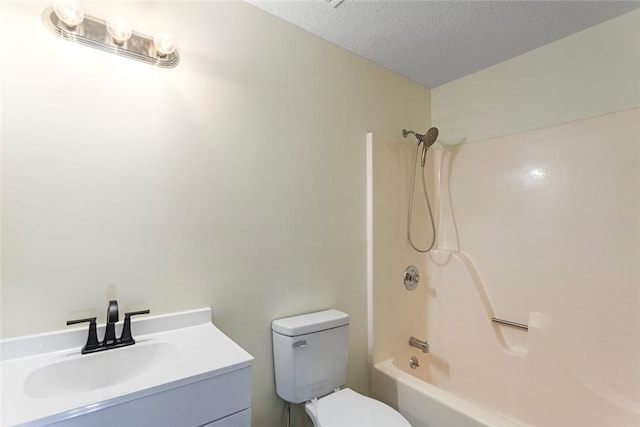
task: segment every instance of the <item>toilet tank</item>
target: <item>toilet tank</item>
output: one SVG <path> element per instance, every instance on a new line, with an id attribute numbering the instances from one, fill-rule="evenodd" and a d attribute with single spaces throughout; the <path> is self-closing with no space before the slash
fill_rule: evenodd
<path id="1" fill-rule="evenodd" d="M 348 353 L 349 315 L 337 310 L 328 310 L 275 320 L 272 323 L 272 333 L 275 377 L 277 394 L 286 401 L 293 403 L 301 403 L 329 393 L 345 384 Z"/>

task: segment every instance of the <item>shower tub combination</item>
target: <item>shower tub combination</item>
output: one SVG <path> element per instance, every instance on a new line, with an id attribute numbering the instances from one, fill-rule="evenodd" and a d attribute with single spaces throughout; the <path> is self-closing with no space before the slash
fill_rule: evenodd
<path id="1" fill-rule="evenodd" d="M 374 396 L 396 408 L 406 417 L 413 427 L 543 427 L 635 427 L 640 425 L 640 405 L 599 382 L 590 372 L 582 368 L 561 344 L 548 319 L 542 314 L 532 313 L 529 324 L 531 349 L 523 354 L 510 354 L 511 361 L 502 360 L 499 365 L 482 370 L 470 361 L 475 355 L 467 355 L 467 361 L 461 360 L 444 362 L 438 355 L 423 355 L 410 348 L 399 349 L 397 357 L 373 365 L 372 388 Z M 410 367 L 409 359 L 418 356 L 421 365 L 414 370 Z M 437 371 L 447 370 L 448 379 L 438 378 Z"/>
<path id="2" fill-rule="evenodd" d="M 629 202 L 617 215 L 628 215 L 617 222 L 632 226 L 637 219 L 638 193 L 624 192 L 625 184 L 637 174 L 637 139 L 640 108 L 500 138 L 479 144 L 471 144 L 459 155 L 461 145 L 437 149 L 427 162 L 429 192 L 436 208 L 433 216 L 427 199 L 411 217 L 418 162 L 424 184 L 426 150 L 436 141 L 437 129 L 433 128 L 423 135 L 403 130 L 403 136 L 415 134 L 419 147 L 369 133 L 367 147 L 368 270 L 372 396 L 398 409 L 414 427 L 502 427 L 513 426 L 558 427 L 640 427 L 640 351 L 637 295 L 638 270 L 633 268 L 639 255 L 637 243 L 625 227 L 613 228 L 601 220 L 620 199 Z M 610 163 L 617 162 L 606 186 L 582 172 L 597 170 L 605 160 L 599 159 L 600 134 L 615 135 Z M 597 155 L 559 164 L 549 160 L 533 172 L 528 163 L 531 141 L 536 141 L 536 153 L 546 149 L 551 159 L 572 159 L 592 146 Z M 401 277 L 408 265 L 420 269 L 419 286 L 409 292 L 402 287 Z M 593 251 L 594 245 L 574 243 L 589 229 L 597 230 L 608 226 L 595 247 L 617 249 Z M 496 221 L 494 216 L 508 211 L 528 228 L 506 228 L 509 220 Z M 456 160 L 456 215 L 451 196 L 451 169 Z M 505 182 L 500 170 L 521 171 L 514 182 Z M 428 342 L 421 351 L 408 343 L 411 336 Z M 509 278 L 513 283 L 487 283 L 486 278 Z M 493 170 L 475 170 L 473 164 L 486 165 L 490 158 Z M 550 201 L 572 200 L 559 211 Z M 432 250 L 428 244 L 432 239 L 429 225 L 438 235 Z M 506 324 L 496 322 L 497 313 L 508 315 Z M 561 222 L 566 218 L 580 218 L 580 225 Z M 554 243 L 543 246 L 524 243 L 545 241 Z M 594 195 L 599 197 L 599 206 L 592 204 Z M 544 183 L 549 176 L 559 182 Z M 463 250 L 458 235 L 465 237 Z"/>

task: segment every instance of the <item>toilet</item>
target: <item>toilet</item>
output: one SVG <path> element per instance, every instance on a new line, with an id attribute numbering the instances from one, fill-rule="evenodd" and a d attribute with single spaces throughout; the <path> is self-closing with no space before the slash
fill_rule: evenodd
<path id="1" fill-rule="evenodd" d="M 341 388 L 345 385 L 348 354 L 349 315 L 337 310 L 327 310 L 297 316 L 274 320 L 272 324 L 272 331 L 275 377 L 277 394 L 284 400 L 291 403 L 305 403 L 305 411 L 316 427 L 412 427 L 403 416 L 388 405 L 357 393 L 349 388 Z"/>

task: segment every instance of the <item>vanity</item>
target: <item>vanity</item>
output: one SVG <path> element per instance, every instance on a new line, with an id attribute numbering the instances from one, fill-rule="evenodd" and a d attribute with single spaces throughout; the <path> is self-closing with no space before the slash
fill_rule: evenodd
<path id="1" fill-rule="evenodd" d="M 210 307 L 171 314 L 136 318 L 130 322 L 136 344 L 93 353 L 80 354 L 87 339 L 87 331 L 85 327 L 0 341 L 1 427 L 37 427 L 44 426 L 67 427 L 147 426 L 160 427 L 249 427 L 251 423 L 251 356 L 212 324 Z M 104 325 L 97 328 L 98 336 L 104 336 Z M 123 330 L 121 322 L 115 325 L 117 334 Z"/>

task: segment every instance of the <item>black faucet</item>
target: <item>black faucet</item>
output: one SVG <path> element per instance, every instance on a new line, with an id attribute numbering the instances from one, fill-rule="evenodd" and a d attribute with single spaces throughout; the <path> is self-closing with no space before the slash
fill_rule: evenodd
<path id="1" fill-rule="evenodd" d="M 119 320 L 118 304 L 116 300 L 111 300 L 108 307 L 106 321 L 105 333 L 102 343 L 99 342 L 97 336 L 96 317 L 66 321 L 68 326 L 69 325 L 85 322 L 89 322 L 89 332 L 86 344 L 81 351 L 82 354 L 90 353 L 136 344 L 131 333 L 131 316 L 143 314 L 149 314 L 150 310 L 145 310 L 125 313 L 125 321 L 120 339 L 116 339 L 115 332 L 115 325 Z"/>
<path id="2" fill-rule="evenodd" d="M 120 346 L 123 346 L 135 344 L 135 341 L 132 336 L 131 331 L 131 316 L 143 314 L 149 314 L 150 312 L 148 309 L 146 310 L 125 313 L 125 318 L 123 327 L 119 341 Z"/>
<path id="3" fill-rule="evenodd" d="M 90 318 L 80 319 L 67 321 L 67 325 L 69 325 L 86 322 L 90 322 L 89 328 L 89 332 L 86 344 L 82 349 L 81 352 L 83 354 L 95 352 L 101 350 L 100 343 L 98 342 L 96 324 L 96 317 L 92 317 Z"/>
<path id="4" fill-rule="evenodd" d="M 110 300 L 108 308 L 106 318 L 106 327 L 103 341 L 101 346 L 108 347 L 113 346 L 117 344 L 115 333 L 115 325 L 119 320 L 118 304 L 116 300 Z"/>

